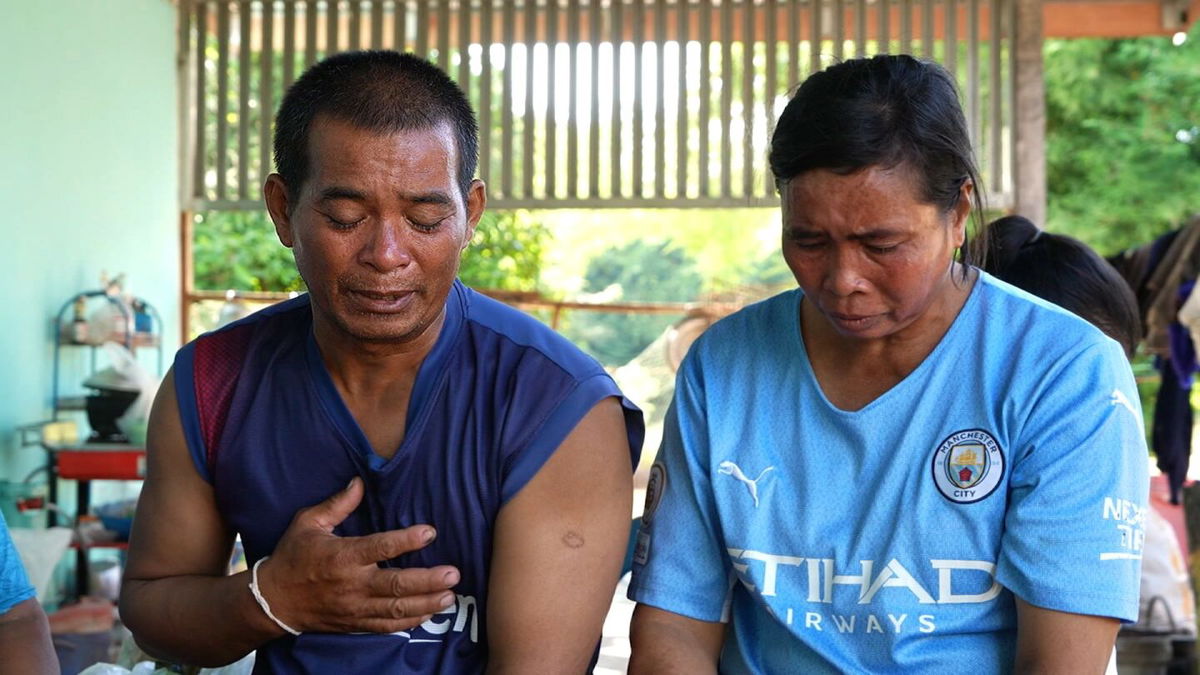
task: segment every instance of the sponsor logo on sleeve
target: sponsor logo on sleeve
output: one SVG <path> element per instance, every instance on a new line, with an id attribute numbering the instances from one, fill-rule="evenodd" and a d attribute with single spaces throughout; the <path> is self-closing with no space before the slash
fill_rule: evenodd
<path id="1" fill-rule="evenodd" d="M 650 470 L 646 491 L 646 496 L 641 525 L 636 537 L 633 558 L 635 564 L 644 565 L 648 562 L 651 542 L 651 536 L 650 529 L 654 515 L 661 501 L 666 488 L 667 477 L 665 466 L 657 461 Z"/>
<path id="2" fill-rule="evenodd" d="M 647 526 L 652 522 L 653 516 L 659 505 L 666 487 L 666 472 L 665 467 L 662 463 L 656 462 L 651 466 L 646 491 L 646 496 L 642 520 L 643 526 Z"/>
<path id="3" fill-rule="evenodd" d="M 1104 497 L 1102 509 L 1102 520 L 1112 524 L 1117 535 L 1112 543 L 1111 550 L 1100 553 L 1099 557 L 1100 561 L 1123 560 L 1141 560 L 1144 545 L 1146 513 L 1149 507 L 1132 501 L 1117 497 Z"/>
<path id="4" fill-rule="evenodd" d="M 990 433 L 979 428 L 954 432 L 939 445 L 934 454 L 932 464 L 933 479 L 940 493 L 947 499 L 955 503 L 966 504 L 980 501 L 991 495 L 999 485 L 1005 470 L 1005 459 L 1002 449 Z"/>

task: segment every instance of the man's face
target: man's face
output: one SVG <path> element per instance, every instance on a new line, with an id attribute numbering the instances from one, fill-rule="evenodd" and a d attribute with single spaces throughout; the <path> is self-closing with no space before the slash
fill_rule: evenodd
<path id="1" fill-rule="evenodd" d="M 309 289 L 316 322 L 360 342 L 407 342 L 419 337 L 440 318 L 447 295 L 458 272 L 460 254 L 468 244 L 485 205 L 483 182 L 473 181 L 464 200 L 457 179 L 457 147 L 449 124 L 440 124 L 432 128 L 378 134 L 332 119 L 317 117 L 310 130 L 308 144 L 310 175 L 300 189 L 285 190 L 280 178 L 272 175 L 264 191 L 281 242 L 293 250 L 296 264 Z"/>

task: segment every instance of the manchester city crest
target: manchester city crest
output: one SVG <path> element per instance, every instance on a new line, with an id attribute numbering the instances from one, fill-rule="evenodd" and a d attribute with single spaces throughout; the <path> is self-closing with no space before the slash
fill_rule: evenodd
<path id="1" fill-rule="evenodd" d="M 938 489 L 945 498 L 956 503 L 973 503 L 990 496 L 1000 484 L 1004 473 L 1004 455 L 999 445 L 989 432 L 979 429 L 971 429 L 953 433 L 939 445 L 934 454 L 932 465 L 933 478 Z"/>

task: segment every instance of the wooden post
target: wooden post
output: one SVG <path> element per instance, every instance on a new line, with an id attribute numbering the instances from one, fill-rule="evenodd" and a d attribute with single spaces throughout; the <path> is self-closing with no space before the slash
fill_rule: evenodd
<path id="1" fill-rule="evenodd" d="M 1043 65 L 1043 0 L 1015 0 L 1014 44 L 1015 88 L 1014 129 L 1015 136 L 1014 179 L 1014 204 L 1015 212 L 1028 218 L 1040 226 L 1046 226 L 1045 88 Z"/>

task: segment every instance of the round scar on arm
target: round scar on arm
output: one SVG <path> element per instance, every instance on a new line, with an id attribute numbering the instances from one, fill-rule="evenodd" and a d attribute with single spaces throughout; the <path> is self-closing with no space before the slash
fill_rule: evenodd
<path id="1" fill-rule="evenodd" d="M 579 534 L 572 530 L 563 535 L 561 541 L 567 546 L 574 549 L 577 549 L 585 545 L 585 539 Z"/>

